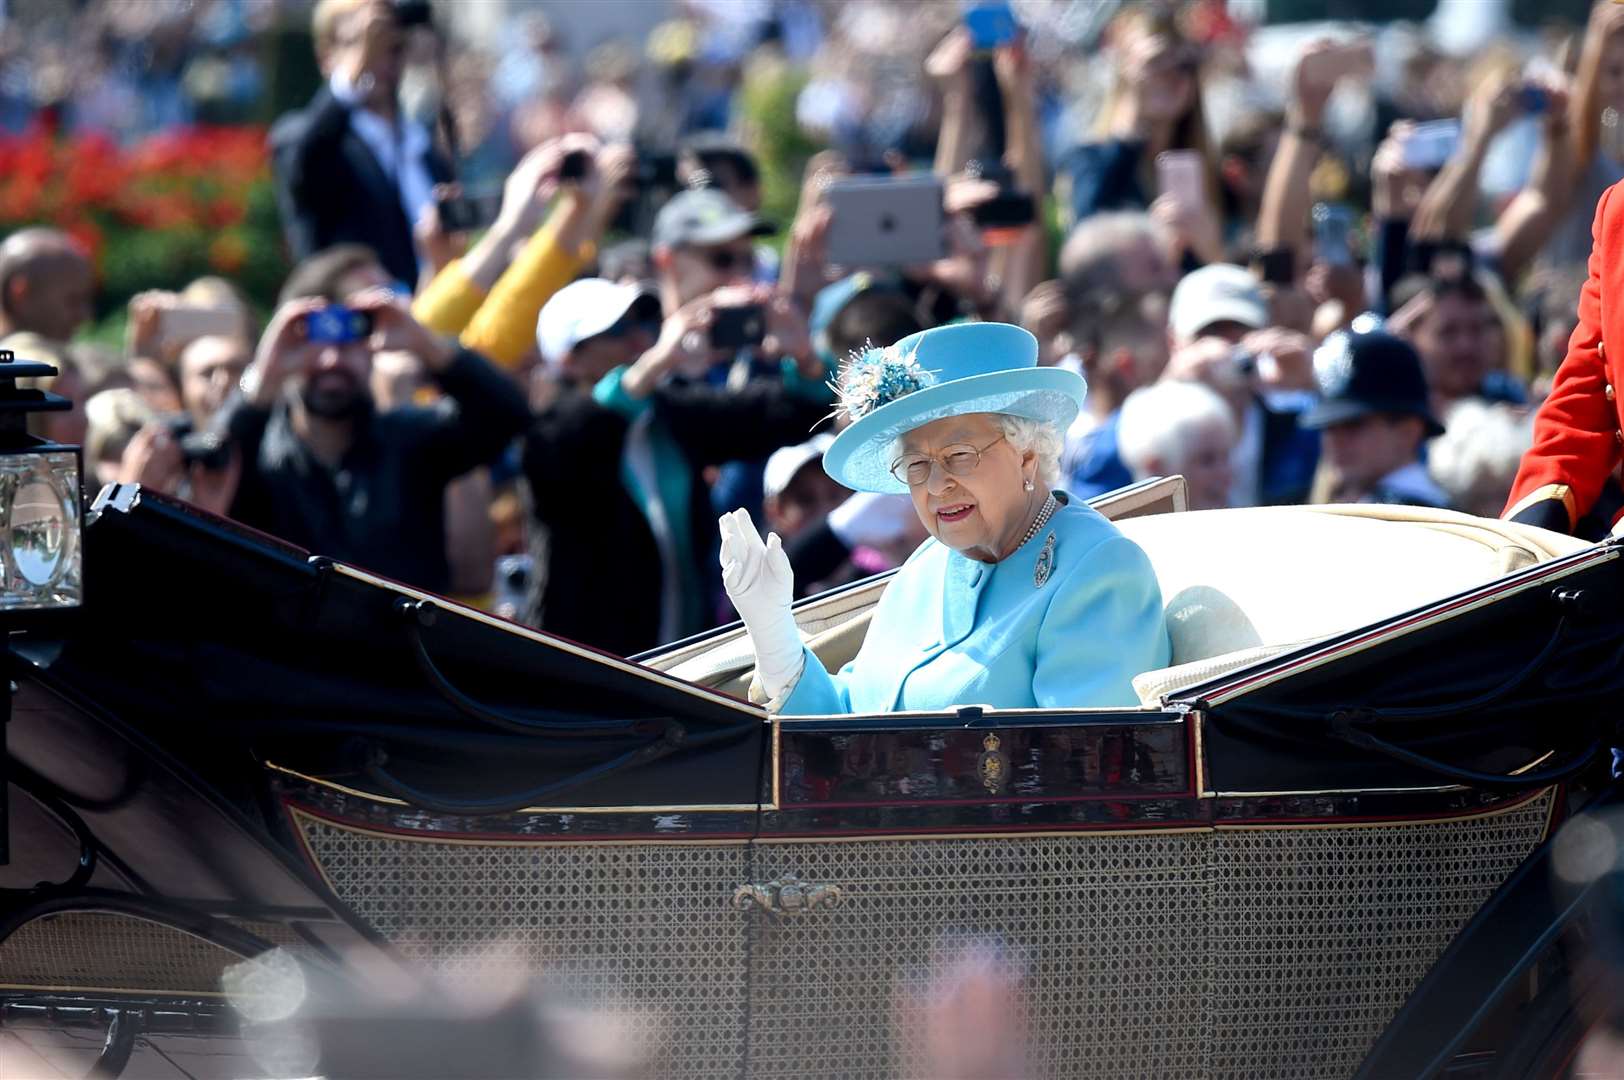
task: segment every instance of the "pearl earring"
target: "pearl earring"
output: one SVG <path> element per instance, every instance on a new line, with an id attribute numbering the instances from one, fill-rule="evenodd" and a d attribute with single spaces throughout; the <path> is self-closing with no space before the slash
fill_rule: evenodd
<path id="1" fill-rule="evenodd" d="M 1028 478 L 1024 483 L 1024 490 L 1031 493 L 1034 489 L 1034 483 Z"/>

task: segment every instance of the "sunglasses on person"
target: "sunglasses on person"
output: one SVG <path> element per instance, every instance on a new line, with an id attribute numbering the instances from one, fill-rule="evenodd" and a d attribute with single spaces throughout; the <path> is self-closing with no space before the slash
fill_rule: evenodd
<path id="1" fill-rule="evenodd" d="M 724 248 L 693 252 L 696 256 L 704 261 L 719 274 L 730 274 L 736 272 L 749 272 L 754 266 L 754 252 Z"/>
<path id="2" fill-rule="evenodd" d="M 660 319 L 650 319 L 638 313 L 629 312 L 606 329 L 585 339 L 581 343 L 600 340 L 621 339 L 638 330 L 644 331 L 657 338 L 660 327 Z"/>
<path id="3" fill-rule="evenodd" d="M 986 446 L 978 448 L 970 444 L 951 444 L 935 455 L 919 454 L 908 454 L 897 459 L 890 467 L 890 471 L 897 480 L 911 487 L 921 486 L 929 480 L 935 464 L 939 462 L 947 474 L 954 476 L 967 476 L 977 469 L 984 454 L 1007 436 L 1001 435 Z"/>

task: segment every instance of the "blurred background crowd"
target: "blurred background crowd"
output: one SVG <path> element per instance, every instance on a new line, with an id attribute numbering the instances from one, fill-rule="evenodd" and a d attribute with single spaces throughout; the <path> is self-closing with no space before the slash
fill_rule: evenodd
<path id="1" fill-rule="evenodd" d="M 741 506 L 784 537 L 803 593 L 897 565 L 925 536 L 906 498 L 846 493 L 817 468 L 834 404 L 828 381 L 852 352 L 958 319 L 1015 321 L 1038 337 L 1042 362 L 1075 367 L 1090 383 L 1088 406 L 1067 437 L 1062 488 L 1085 499 L 1152 475 L 1184 474 L 1193 508 L 1379 500 L 1498 515 L 1574 323 L 1597 196 L 1624 175 L 1624 6 L 1580 0 L 1013 0 L 319 0 L 3 0 L 0 34 L 0 346 L 59 366 L 52 387 L 79 407 L 41 420 L 44 434 L 85 444 L 89 482 L 140 481 L 304 546 L 613 652 L 631 654 L 730 619 L 716 564 L 716 515 Z"/>

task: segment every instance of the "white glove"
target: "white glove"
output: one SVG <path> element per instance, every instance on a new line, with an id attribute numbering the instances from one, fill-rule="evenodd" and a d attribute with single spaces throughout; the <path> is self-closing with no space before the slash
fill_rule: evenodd
<path id="1" fill-rule="evenodd" d="M 827 521 L 831 531 L 846 547 L 879 546 L 895 541 L 907 534 L 918 519 L 910 497 L 902 495 L 861 492 L 853 495 L 829 513 Z"/>
<path id="2" fill-rule="evenodd" d="M 757 674 L 771 699 L 779 700 L 798 682 L 804 663 L 803 643 L 790 609 L 793 599 L 793 573 L 776 532 L 764 543 L 747 510 L 740 509 L 719 518 L 721 537 L 720 559 L 724 585 L 749 634 L 757 663 Z"/>

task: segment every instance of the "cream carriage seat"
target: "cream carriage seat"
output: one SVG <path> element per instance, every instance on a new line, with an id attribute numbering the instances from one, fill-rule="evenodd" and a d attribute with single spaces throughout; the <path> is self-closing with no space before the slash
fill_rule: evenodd
<path id="1" fill-rule="evenodd" d="M 1355 505 L 1113 515 L 1119 527 L 1148 553 L 1159 579 L 1172 646 L 1172 665 L 1139 675 L 1133 683 L 1143 705 L 1159 705 L 1166 694 L 1283 652 L 1310 641 L 1354 629 L 1587 546 L 1586 542 L 1536 528 L 1425 508 Z M 884 585 L 883 580 L 797 608 L 797 619 L 808 646 L 833 671 L 856 655 Z M 741 631 L 652 661 L 654 667 L 741 696 L 750 695 L 753 657 L 748 640 Z"/>
<path id="2" fill-rule="evenodd" d="M 1172 666 L 1137 676 L 1134 684 L 1143 704 L 1156 705 L 1170 692 L 1247 665 L 1306 642 L 1351 630 L 1479 585 L 1519 569 L 1587 546 L 1585 542 L 1535 528 L 1424 508 L 1356 505 L 1264 508 L 1157 515 L 1118 522 L 1120 529 L 1147 551 L 1159 578 L 1172 645 Z"/>

